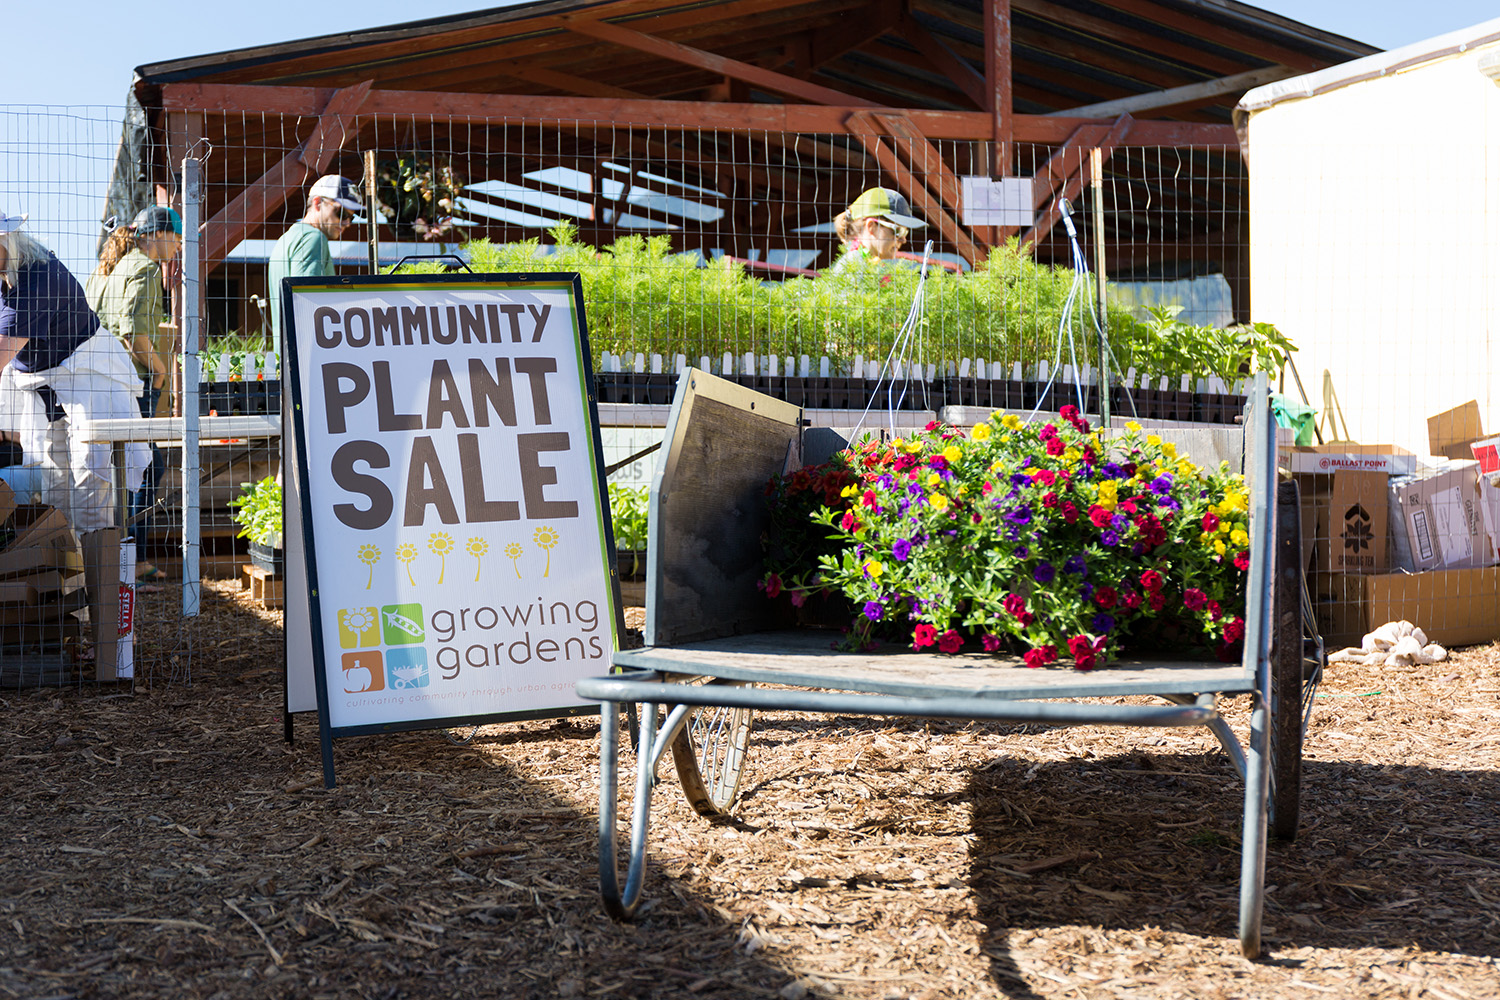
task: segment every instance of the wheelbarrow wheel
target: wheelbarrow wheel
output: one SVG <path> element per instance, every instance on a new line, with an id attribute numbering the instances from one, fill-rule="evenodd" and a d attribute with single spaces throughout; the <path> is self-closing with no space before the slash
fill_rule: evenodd
<path id="1" fill-rule="evenodd" d="M 1275 561 L 1273 653 L 1271 663 L 1271 700 L 1270 723 L 1271 782 L 1269 817 L 1271 834 L 1280 839 L 1293 840 L 1299 830 L 1303 724 L 1302 695 L 1304 678 L 1302 576 L 1299 488 L 1295 482 L 1278 483 L 1277 539 Z"/>
<path id="2" fill-rule="evenodd" d="M 675 766 L 688 801 L 699 815 L 710 817 L 729 815 L 739 793 L 753 722 L 753 709 L 705 706 L 693 710 L 671 747 Z M 710 680 L 709 683 L 748 686 L 739 682 Z"/>

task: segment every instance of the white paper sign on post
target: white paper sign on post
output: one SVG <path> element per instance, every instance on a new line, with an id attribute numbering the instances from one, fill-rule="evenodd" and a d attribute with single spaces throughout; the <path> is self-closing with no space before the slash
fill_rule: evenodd
<path id="1" fill-rule="evenodd" d="M 577 680 L 607 672 L 622 624 L 580 282 L 576 275 L 458 275 L 292 279 L 285 289 L 291 391 L 304 525 L 308 592 L 326 780 L 332 784 L 331 737 L 574 712 L 584 704 L 572 693 Z"/>

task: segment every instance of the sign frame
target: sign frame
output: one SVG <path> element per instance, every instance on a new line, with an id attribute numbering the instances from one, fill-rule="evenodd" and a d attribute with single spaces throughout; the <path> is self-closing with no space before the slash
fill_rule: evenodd
<path id="1" fill-rule="evenodd" d="M 319 582 L 305 406 L 305 381 L 295 317 L 296 290 L 312 288 L 353 292 L 449 285 L 458 290 L 474 286 L 496 286 L 568 288 L 574 320 L 574 348 L 584 395 L 588 473 L 596 491 L 599 535 L 603 545 L 602 567 L 607 578 L 608 617 L 611 633 L 606 659 L 619 650 L 625 628 L 605 470 L 596 385 L 580 274 L 576 272 L 478 273 L 454 272 L 441 274 L 305 276 L 284 279 L 281 291 L 285 324 L 283 349 L 287 377 L 283 386 L 295 449 L 294 461 L 305 568 L 306 596 L 325 788 L 333 788 L 336 782 L 331 741 L 342 737 L 598 714 L 598 706 L 587 704 L 460 714 L 337 726 L 333 725 L 328 684 L 329 674 Z"/>

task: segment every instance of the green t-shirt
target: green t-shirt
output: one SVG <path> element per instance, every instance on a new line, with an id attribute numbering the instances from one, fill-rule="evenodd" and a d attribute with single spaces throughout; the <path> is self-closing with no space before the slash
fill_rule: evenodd
<path id="1" fill-rule="evenodd" d="M 101 276 L 97 270 L 89 276 L 85 285 L 85 296 L 104 327 L 109 330 L 130 350 L 133 336 L 141 335 L 154 342 L 160 325 L 164 318 L 164 300 L 161 268 L 137 248 L 129 251 L 122 257 L 108 276 Z M 144 372 L 148 370 L 138 362 L 137 369 Z"/>
<path id="2" fill-rule="evenodd" d="M 320 230 L 304 221 L 298 220 L 276 242 L 270 257 L 268 291 L 272 305 L 273 327 L 278 336 L 284 328 L 282 313 L 282 278 L 305 276 L 330 276 L 334 274 L 327 238 Z"/>

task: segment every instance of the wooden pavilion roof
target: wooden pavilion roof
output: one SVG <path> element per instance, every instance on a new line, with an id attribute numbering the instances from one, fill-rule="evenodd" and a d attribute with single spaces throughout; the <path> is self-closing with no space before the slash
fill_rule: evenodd
<path id="1" fill-rule="evenodd" d="M 1161 260 L 1242 242 L 1243 185 L 1231 115 L 1239 96 L 1256 85 L 1371 54 L 1373 47 L 1229 0 L 545 0 L 459 15 L 148 64 L 137 68 L 136 92 L 165 151 L 155 175 L 203 138 L 241 151 L 213 158 L 204 250 L 207 259 L 299 212 L 305 183 L 330 168 L 358 176 L 354 150 L 387 144 L 401 122 L 446 120 L 443 143 L 485 150 L 494 164 L 486 179 L 516 184 L 547 162 L 600 160 L 601 133 L 631 133 L 627 146 L 683 183 L 718 190 L 738 184 L 778 193 L 778 221 L 788 233 L 853 197 L 816 174 L 818 166 L 856 163 L 879 170 L 934 225 L 943 247 L 973 261 L 1009 234 L 1031 238 L 1041 254 L 1066 258 L 1045 208 L 1049 198 L 1079 195 L 1083 154 L 1102 148 L 1115 178 L 1140 186 L 1155 204 L 1175 203 L 1182 232 L 1145 234 L 1123 210 L 1112 215 L 1110 240 L 1121 254 Z M 1033 231 L 967 226 L 960 221 L 959 174 L 1044 176 L 1037 200 L 1043 216 Z M 1162 184 L 1139 156 L 1118 155 L 1128 147 L 1173 147 L 1199 160 L 1176 186 Z M 583 234 L 605 243 L 614 229 L 597 214 Z M 1207 193 L 1193 178 L 1229 175 L 1228 187 Z M 766 232 L 747 206 L 734 224 Z M 672 140 L 671 131 L 709 137 L 694 143 Z"/>

